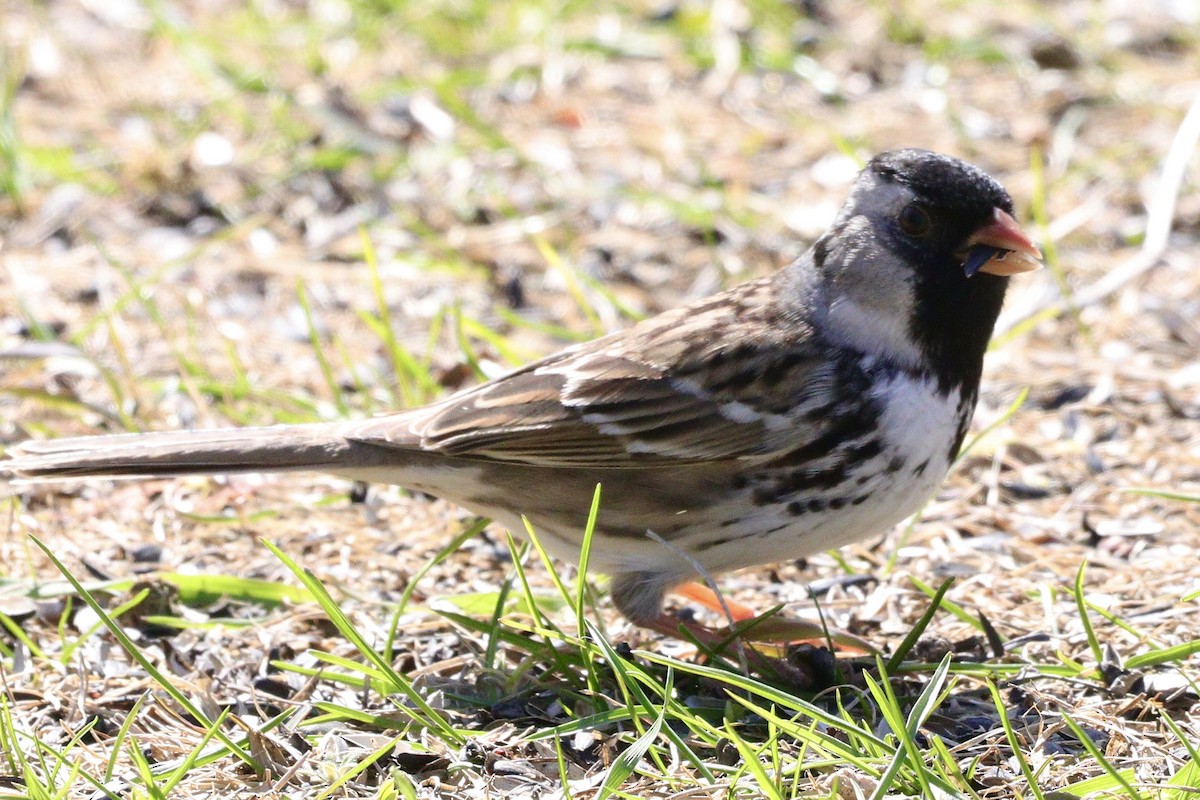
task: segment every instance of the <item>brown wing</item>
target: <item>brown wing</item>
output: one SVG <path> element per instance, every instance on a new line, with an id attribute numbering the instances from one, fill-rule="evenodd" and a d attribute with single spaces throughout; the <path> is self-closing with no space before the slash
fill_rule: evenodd
<path id="1" fill-rule="evenodd" d="M 676 311 L 614 335 L 580 345 L 431 406 L 356 424 L 350 439 L 376 445 L 420 448 L 448 455 L 560 467 L 623 468 L 661 463 L 684 465 L 736 458 L 771 458 L 820 434 L 821 424 L 807 431 L 793 425 L 798 408 L 819 406 L 833 385 L 833 367 L 805 331 L 780 333 L 784 326 L 753 318 L 770 312 L 762 296 L 768 284 L 757 281 L 693 308 Z"/>

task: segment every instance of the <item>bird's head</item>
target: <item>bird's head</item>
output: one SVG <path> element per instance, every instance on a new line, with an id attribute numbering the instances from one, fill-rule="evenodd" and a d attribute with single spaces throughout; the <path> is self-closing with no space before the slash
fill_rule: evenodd
<path id="1" fill-rule="evenodd" d="M 857 179 L 833 226 L 812 248 L 813 265 L 821 278 L 831 331 L 846 343 L 912 367 L 978 374 L 979 366 L 1002 303 L 1008 276 L 1039 268 L 1041 252 L 1014 220 L 1012 199 L 1002 186 L 978 168 L 959 160 L 923 150 L 909 149 L 885 152 L 871 160 Z"/>

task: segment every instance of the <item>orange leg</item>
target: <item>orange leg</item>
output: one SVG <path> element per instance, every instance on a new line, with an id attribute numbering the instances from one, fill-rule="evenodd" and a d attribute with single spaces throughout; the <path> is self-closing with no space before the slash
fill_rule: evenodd
<path id="1" fill-rule="evenodd" d="M 712 654 L 725 656 L 741 662 L 742 669 L 783 680 L 801 690 L 815 689 L 814 675 L 811 670 L 791 663 L 787 660 L 761 652 L 747 645 L 746 641 L 730 629 L 716 629 L 693 623 L 685 622 L 667 613 L 659 613 L 655 618 L 638 620 L 638 625 L 669 637 L 699 643 L 700 647 Z"/>
<path id="2" fill-rule="evenodd" d="M 693 602 L 722 616 L 726 616 L 726 611 L 732 622 L 736 623 L 755 618 L 758 614 L 752 609 L 725 597 L 723 606 L 721 597 L 706 585 L 693 581 L 674 588 L 673 592 L 683 598 Z"/>
<path id="3" fill-rule="evenodd" d="M 775 614 L 761 621 L 746 627 L 743 638 L 753 641 L 788 644 L 807 643 L 823 646 L 831 642 L 846 650 L 859 653 L 877 653 L 877 649 L 864 639 L 844 631 L 829 629 L 819 624 Z M 725 617 L 731 617 L 734 625 L 755 619 L 760 615 L 747 606 L 725 599 L 723 604 L 717 594 L 710 588 L 697 582 L 692 582 L 676 587 L 673 591 L 680 596 Z M 656 629 L 669 635 L 677 635 L 680 622 L 670 617 L 665 618 L 671 621 L 670 630 Z M 704 628 L 717 636 L 719 642 L 728 642 L 731 632 Z M 687 626 L 689 631 L 700 626 Z M 708 645 L 704 640 L 697 637 L 698 641 Z"/>

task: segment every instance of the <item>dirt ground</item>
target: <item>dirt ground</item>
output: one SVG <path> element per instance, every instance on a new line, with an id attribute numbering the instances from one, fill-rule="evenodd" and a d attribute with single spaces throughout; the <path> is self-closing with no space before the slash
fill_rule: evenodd
<path id="1" fill-rule="evenodd" d="M 1049 791 L 1103 772 L 1060 722 L 1068 711 L 1141 786 L 1161 784 L 1193 758 L 1170 727 L 1200 738 L 1197 680 L 1200 499 L 1200 159 L 1195 153 L 1200 87 L 1200 19 L 1187 2 L 829 3 L 504 4 L 121 2 L 0 0 L 5 85 L 0 87 L 0 438 L 332 419 L 421 402 L 565 345 L 786 265 L 830 222 L 862 157 L 896 146 L 919 146 L 971 159 L 1002 180 L 1046 251 L 1051 269 L 1015 280 L 987 366 L 975 430 L 985 431 L 914 526 L 831 554 L 727 576 L 721 587 L 740 602 L 811 616 L 813 584 L 829 621 L 894 650 L 929 604 L 914 583 L 956 579 L 946 598 L 990 625 L 1030 662 L 1096 663 L 1073 591 L 1078 571 L 1107 667 L 1104 680 L 1068 680 L 1034 669 L 1004 687 L 1040 785 Z M 471 520 L 450 503 L 375 486 L 362 499 L 333 477 L 292 475 L 24 487 L 8 504 L 0 606 L 11 622 L 3 666 L 4 689 L 20 735 L 78 751 L 81 764 L 100 775 L 110 755 L 100 734 L 81 746 L 71 738 L 89 718 L 118 727 L 149 679 L 105 634 L 80 636 L 95 620 L 63 594 L 59 573 L 29 539 L 33 534 L 91 584 L 134 578 L 160 599 L 158 615 L 253 621 L 172 632 L 130 623 L 139 643 L 195 697 L 248 714 L 275 676 L 267 662 L 351 651 L 313 603 L 181 602 L 156 575 L 229 575 L 295 584 L 265 539 L 312 570 L 370 635 L 386 638 L 391 608 L 419 569 Z M 494 709 L 546 687 L 507 650 L 484 669 L 481 639 L 431 611 L 493 596 L 512 576 L 504 532 L 490 527 L 423 576 L 397 642 L 397 665 L 506 756 L 455 770 L 393 754 L 424 796 L 551 796 L 563 790 L 527 720 L 504 722 Z M 322 765 L 375 746 L 373 727 L 340 725 L 304 745 L 320 751 L 287 783 L 254 783 L 228 759 L 194 770 L 180 790 L 317 796 Z M 973 791 L 1004 798 L 1025 785 L 999 734 L 964 729 L 981 689 L 963 687 L 941 735 L 979 763 Z M 200 738 L 162 705 L 138 722 L 142 745 L 160 762 L 182 757 Z M 924 637 L 925 658 L 986 648 L 969 621 L 940 612 Z M 690 648 L 632 629 L 600 603 L 611 639 L 685 657 Z M 584 747 L 573 767 L 581 797 L 602 761 Z M 315 699 L 354 705 L 352 687 L 306 687 Z M 679 787 L 641 777 L 634 796 L 681 796 Z M 491 698 L 487 713 L 462 711 L 459 694 Z M 379 797 L 379 783 L 365 778 L 338 791 Z M 551 581 L 532 561 L 528 577 L 540 591 Z M 109 598 L 114 607 L 137 593 L 126 586 Z M 815 769 L 810 791 L 831 791 Z"/>

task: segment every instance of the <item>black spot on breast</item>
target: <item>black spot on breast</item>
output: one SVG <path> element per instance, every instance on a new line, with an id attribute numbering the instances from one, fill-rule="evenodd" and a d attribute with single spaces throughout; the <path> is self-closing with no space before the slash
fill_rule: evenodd
<path id="1" fill-rule="evenodd" d="M 793 501 L 788 504 L 787 509 L 788 513 L 793 516 L 799 516 L 805 513 L 805 509 L 803 504 L 797 501 Z"/>
<path id="2" fill-rule="evenodd" d="M 960 429 L 958 434 L 952 443 L 947 453 L 947 464 L 953 464 L 957 458 L 961 448 L 967 429 L 967 426 L 965 423 Z"/>
<path id="3" fill-rule="evenodd" d="M 848 457 L 850 461 L 866 461 L 878 455 L 882 452 L 882 445 L 879 439 L 872 438 L 851 448 L 848 453 Z"/>
<path id="4" fill-rule="evenodd" d="M 924 474 L 929 465 L 929 459 L 926 459 L 917 466 L 911 471 L 914 476 L 920 476 Z"/>
<path id="5" fill-rule="evenodd" d="M 828 507 L 832 510 L 837 510 L 843 508 L 847 503 L 847 499 L 838 497 L 840 498 L 832 498 L 828 503 Z"/>
<path id="6" fill-rule="evenodd" d="M 870 494 L 864 494 L 856 497 L 851 500 L 851 504 L 856 506 L 860 505 L 866 501 L 870 498 Z"/>
<path id="7" fill-rule="evenodd" d="M 817 470 L 797 469 L 774 478 L 771 483 L 759 486 L 753 493 L 753 500 L 758 505 L 768 505 L 802 492 L 816 490 L 833 488 L 847 481 L 848 477 L 845 466 L 839 465 Z"/>

